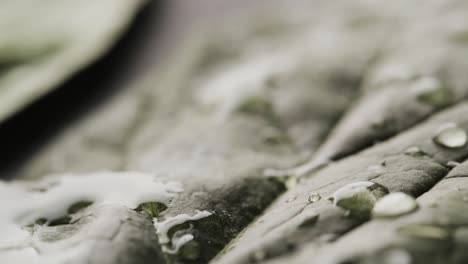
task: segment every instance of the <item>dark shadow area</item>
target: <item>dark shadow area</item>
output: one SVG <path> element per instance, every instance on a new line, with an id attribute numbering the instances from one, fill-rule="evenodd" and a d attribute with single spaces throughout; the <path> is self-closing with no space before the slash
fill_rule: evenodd
<path id="1" fill-rule="evenodd" d="M 160 37 L 161 25 L 167 4 L 166 1 L 154 0 L 149 2 L 137 16 L 130 28 L 109 52 L 93 64 L 77 74 L 55 90 L 38 100 L 4 122 L 0 126 L 0 177 L 6 179 L 14 177 L 16 169 L 42 146 L 54 137 L 59 131 L 94 109 L 100 104 L 125 87 L 130 83 L 145 73 L 145 69 L 150 68 L 157 61 L 159 56 L 158 41 Z"/>

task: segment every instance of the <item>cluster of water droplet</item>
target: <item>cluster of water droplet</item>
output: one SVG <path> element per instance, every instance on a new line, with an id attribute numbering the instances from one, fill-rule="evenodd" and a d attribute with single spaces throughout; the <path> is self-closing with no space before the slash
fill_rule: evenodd
<path id="1" fill-rule="evenodd" d="M 370 215 L 371 211 L 378 199 L 384 196 L 389 192 L 387 188 L 379 184 L 373 182 L 367 181 L 363 181 L 359 182 L 355 182 L 344 186 L 340 188 L 334 192 L 331 198 L 333 201 L 334 205 L 342 208 L 346 210 L 351 217 L 363 219 L 368 219 Z"/>
<path id="2" fill-rule="evenodd" d="M 363 181 L 361 182 L 357 182 L 346 185 L 334 192 L 332 199 L 335 205 L 346 210 L 348 215 L 355 218 L 363 219 L 367 219 L 371 216 L 375 218 L 382 218 L 397 217 L 414 211 L 419 207 L 416 201 L 413 197 L 401 192 L 391 193 L 390 195 L 387 188 L 379 184 L 368 181 Z"/>

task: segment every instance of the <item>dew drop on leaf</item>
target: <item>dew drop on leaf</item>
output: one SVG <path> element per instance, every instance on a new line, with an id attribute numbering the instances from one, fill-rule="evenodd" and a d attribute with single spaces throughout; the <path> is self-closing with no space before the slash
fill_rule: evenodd
<path id="1" fill-rule="evenodd" d="M 404 193 L 400 192 L 395 192 L 397 193 L 392 193 L 385 196 L 381 199 L 377 201 L 372 211 L 372 216 L 375 218 L 387 218 L 400 216 L 412 212 L 418 208 L 418 204 L 414 198 Z"/>
<path id="2" fill-rule="evenodd" d="M 310 203 L 314 203 L 319 201 L 321 198 L 320 194 L 316 193 L 313 193 L 309 195 L 308 200 Z"/>
<path id="3" fill-rule="evenodd" d="M 464 130 L 453 123 L 447 123 L 440 127 L 436 134 L 436 135 L 433 139 L 434 142 L 439 145 L 448 148 L 460 148 L 465 146 L 468 138 L 465 130 Z"/>
<path id="4" fill-rule="evenodd" d="M 388 194 L 388 189 L 381 185 L 373 182 L 367 181 L 362 181 L 360 182 L 355 182 L 344 186 L 339 189 L 333 193 L 333 201 L 335 205 L 349 211 L 350 217 L 365 219 L 369 217 L 372 209 L 378 199 Z"/>

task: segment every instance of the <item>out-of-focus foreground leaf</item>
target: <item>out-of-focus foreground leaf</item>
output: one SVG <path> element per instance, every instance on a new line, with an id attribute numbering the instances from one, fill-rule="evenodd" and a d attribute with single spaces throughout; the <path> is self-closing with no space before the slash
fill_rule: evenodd
<path id="1" fill-rule="evenodd" d="M 142 0 L 127 1 L 123 0 L 85 1 L 67 0 L 63 1 L 59 0 L 33 1 L 25 0 L 8 0 L 0 2 L 0 56 L 0 122 L 4 120 L 33 101 L 60 85 L 72 75 L 88 65 L 104 54 L 108 50 L 127 27 L 136 13 L 146 1 Z"/>

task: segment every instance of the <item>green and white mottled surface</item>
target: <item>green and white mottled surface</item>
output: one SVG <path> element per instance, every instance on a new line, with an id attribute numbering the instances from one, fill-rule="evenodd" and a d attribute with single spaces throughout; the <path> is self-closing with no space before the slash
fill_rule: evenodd
<path id="1" fill-rule="evenodd" d="M 151 196 L 139 203 L 99 204 L 100 200 L 84 194 L 81 205 L 61 204 L 63 218 L 41 219 L 24 227 L 34 241 L 24 247 L 30 251 L 48 245 L 42 256 L 46 259 L 63 246 L 78 254 L 67 260 L 71 263 L 343 263 L 466 263 L 468 186 L 467 178 L 468 134 L 468 62 L 468 4 L 461 0 L 374 1 L 370 0 L 323 0 L 298 3 L 299 11 L 286 1 L 278 1 L 276 11 L 253 17 L 246 16 L 207 27 L 180 42 L 164 71 L 157 71 L 139 85 L 123 90 L 77 122 L 71 124 L 15 171 L 18 185 L 47 182 L 46 175 L 82 175 L 93 184 L 92 175 L 103 170 L 125 173 L 136 171 L 163 183 L 174 181 L 182 189 L 170 194 L 170 201 Z M 59 183 L 39 190 L 39 196 L 54 197 L 54 188 L 61 188 Z M 0 256 L 14 257 L 16 247 L 0 247 Z M 388 209 L 398 195 L 406 206 Z M 64 193 L 64 201 L 80 201 Z M 103 196 L 112 188 L 102 188 Z M 102 184 L 97 176 L 94 185 Z"/>

